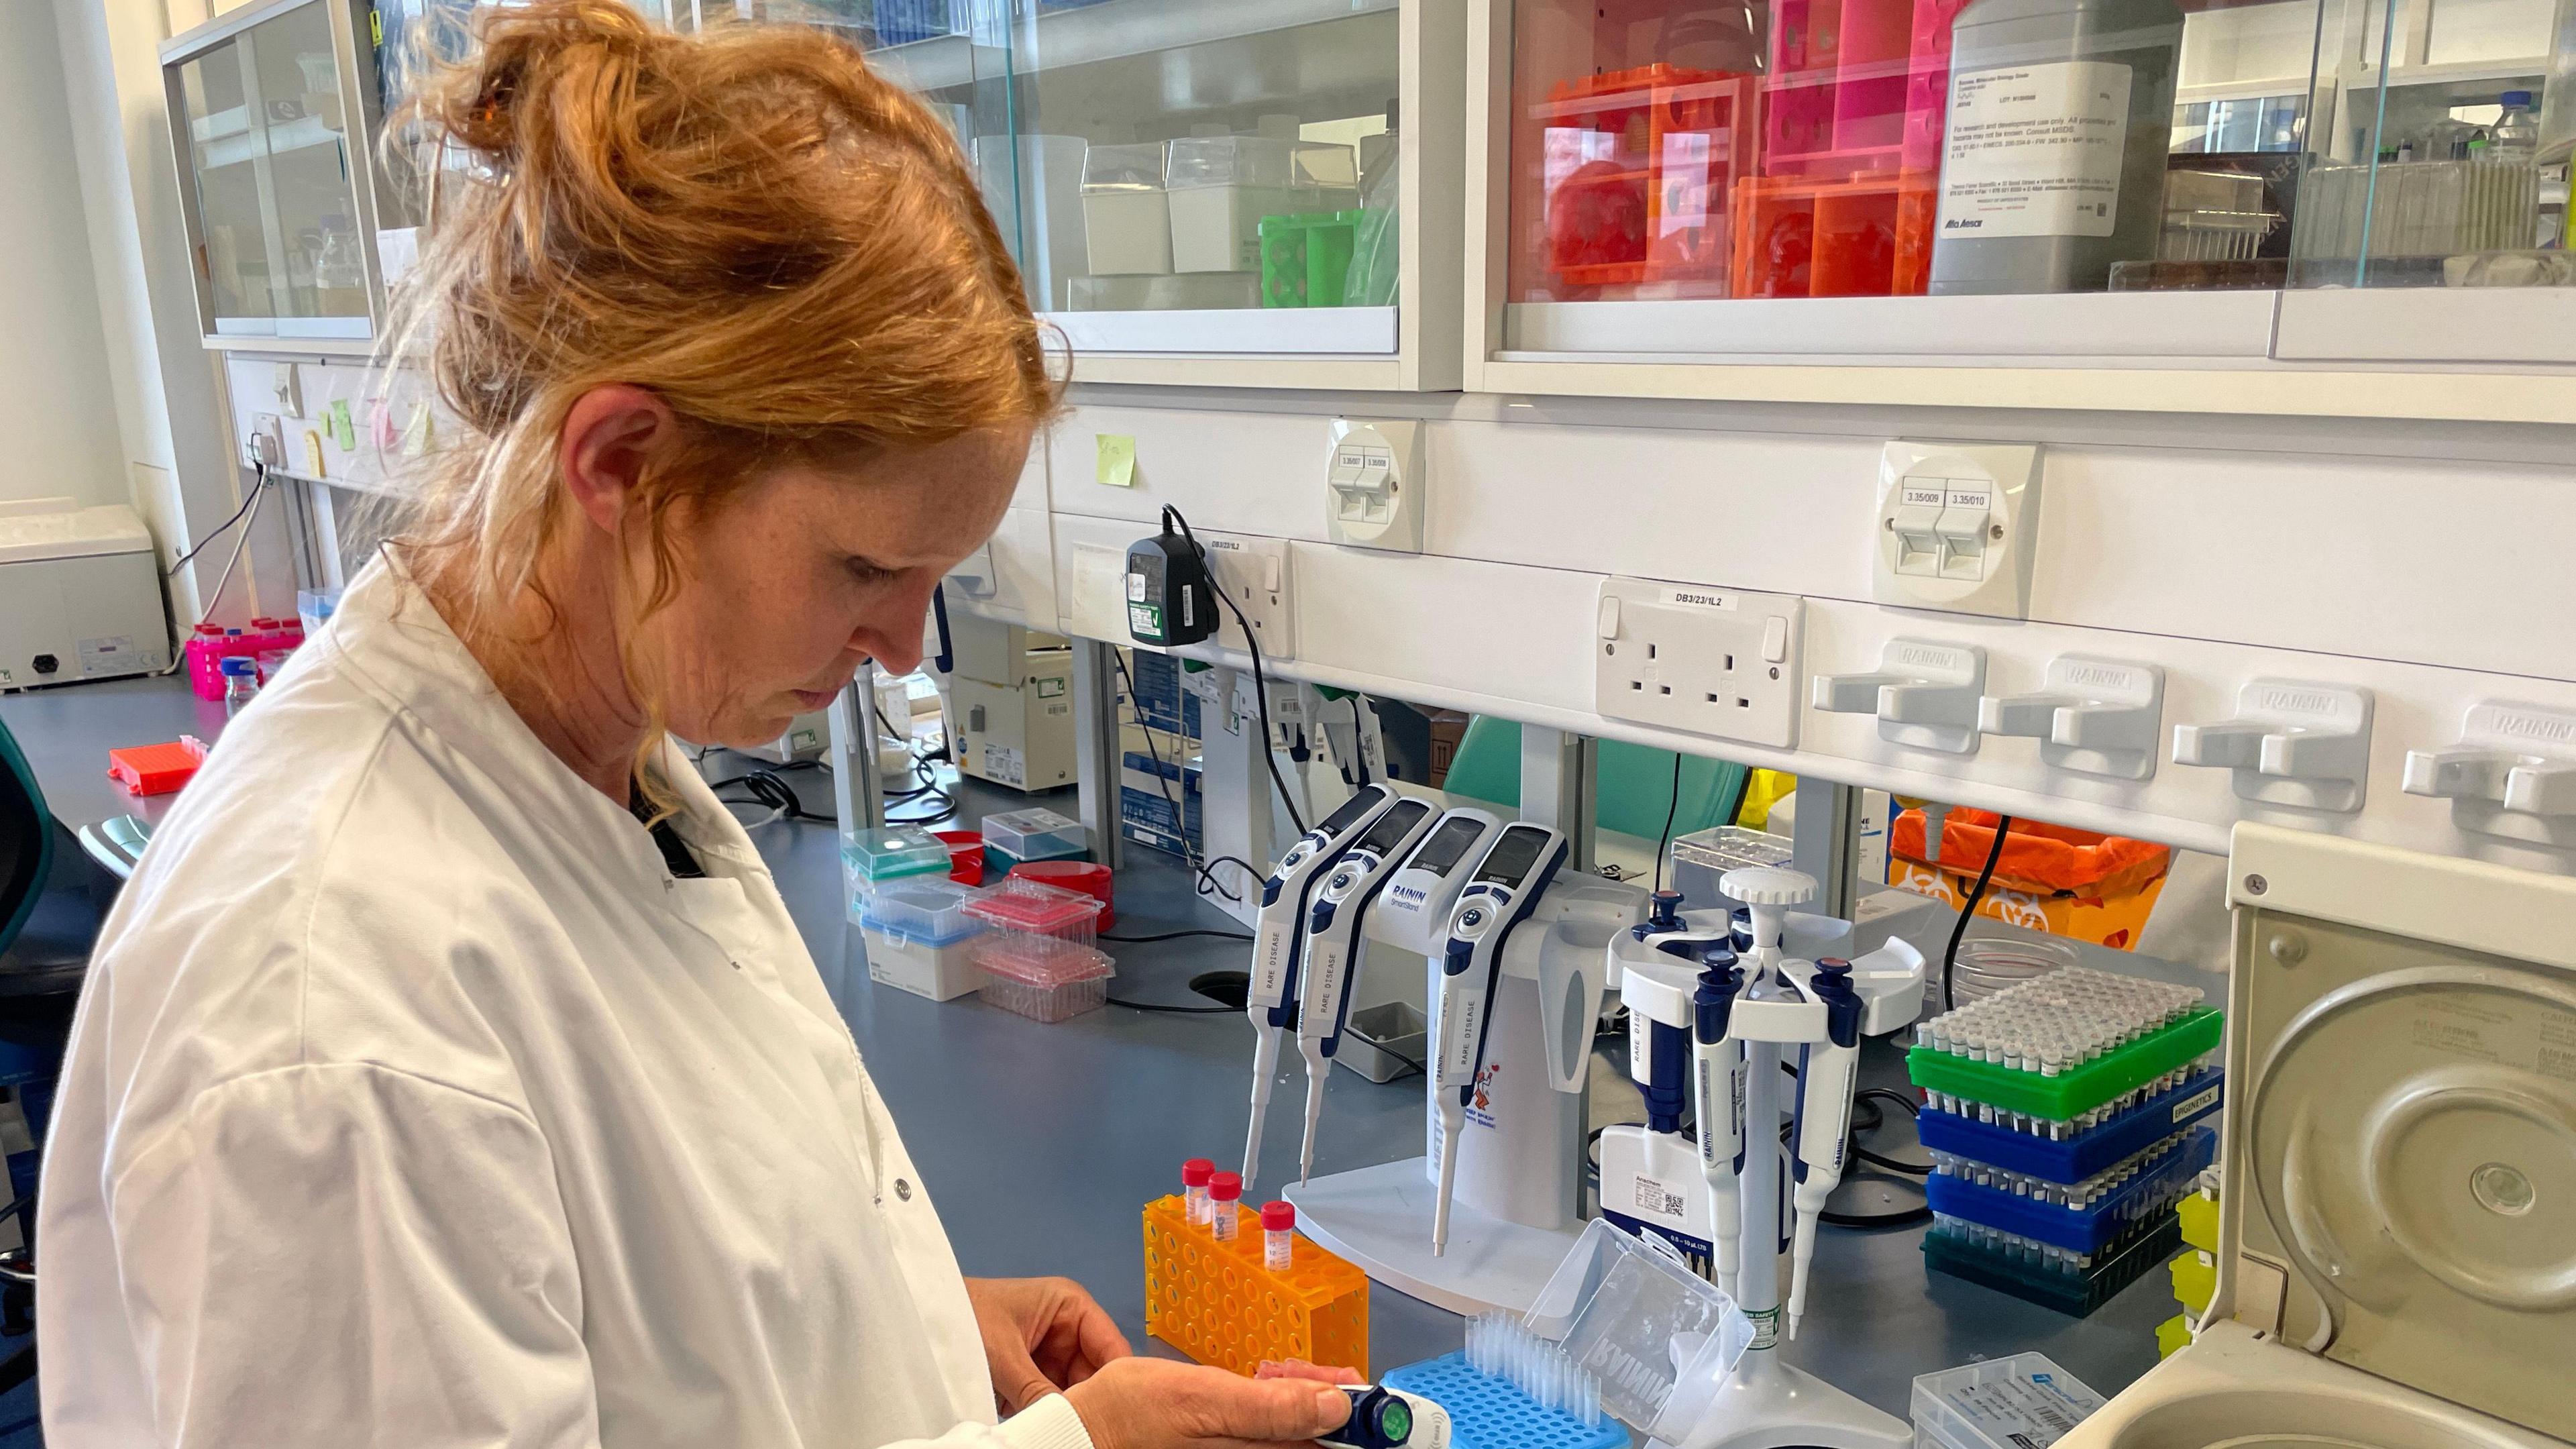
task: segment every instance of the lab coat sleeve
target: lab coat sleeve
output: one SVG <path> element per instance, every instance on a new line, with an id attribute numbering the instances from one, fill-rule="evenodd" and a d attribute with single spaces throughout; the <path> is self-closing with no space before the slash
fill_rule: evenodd
<path id="1" fill-rule="evenodd" d="M 395 1442 L 417 1449 L 593 1449 L 600 1441 L 575 1257 L 547 1145 L 532 1120 L 513 1106 L 380 1065 L 296 1064 L 208 1087 L 111 1171 L 107 1200 L 126 1311 L 153 1388 L 158 1443 L 171 1449 L 278 1449 Z"/>

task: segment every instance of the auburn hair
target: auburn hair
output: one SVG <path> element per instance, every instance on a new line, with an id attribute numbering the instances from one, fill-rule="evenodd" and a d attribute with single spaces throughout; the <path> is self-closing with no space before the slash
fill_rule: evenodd
<path id="1" fill-rule="evenodd" d="M 1044 421 L 1061 397 L 1018 273 L 949 128 L 834 35 L 801 25 L 734 25 L 693 37 L 655 28 L 618 0 L 542 0 L 482 11 L 467 59 L 427 68 L 388 135 L 427 177 L 420 263 L 396 291 L 391 361 L 421 366 L 466 436 L 442 440 L 397 541 L 468 641 L 497 648 L 548 547 L 574 517 L 556 473 L 561 429 L 573 401 L 600 384 L 628 383 L 655 393 L 677 416 L 681 441 L 643 479 L 629 505 L 654 565 L 630 585 L 630 625 L 669 601 L 679 585 L 673 516 L 705 512 L 766 468 L 938 443 L 980 429 Z M 624 665 L 658 749 L 659 693 L 630 646 Z"/>

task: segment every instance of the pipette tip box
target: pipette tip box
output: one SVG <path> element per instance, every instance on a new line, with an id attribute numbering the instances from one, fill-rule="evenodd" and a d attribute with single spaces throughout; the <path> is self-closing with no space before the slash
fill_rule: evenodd
<path id="1" fill-rule="evenodd" d="M 2179 1243 L 2178 1227 L 2171 1214 L 2159 1214 L 2133 1226 L 2130 1233 L 2098 1255 L 2071 1255 L 2053 1246 L 1936 1212 L 1933 1226 L 1922 1238 L 1921 1250 L 1929 1268 L 2077 1317 L 2089 1315 L 2134 1281 L 2160 1265 Z"/>
<path id="2" fill-rule="evenodd" d="M 2126 1162 L 2071 1187 L 2055 1185 L 1988 1164 L 1934 1153 L 1937 1169 L 1926 1181 L 1927 1204 L 1937 1213 L 1989 1226 L 2070 1252 L 2092 1255 L 2127 1237 L 2140 1220 L 2169 1217 L 2176 1203 L 2192 1191 L 2200 1172 L 2214 1160 L 2216 1139 L 2213 1128 L 2202 1124 L 2176 1134 Z"/>
<path id="3" fill-rule="evenodd" d="M 1275 1274 L 1265 1266 L 1263 1236 L 1255 1214 L 1244 1213 L 1236 1239 L 1221 1243 L 1207 1227 L 1190 1223 L 1183 1199 L 1175 1194 L 1148 1203 L 1143 1212 L 1147 1332 L 1203 1363 L 1250 1376 L 1262 1362 L 1295 1359 L 1367 1373 L 1369 1284 L 1362 1271 L 1301 1236 L 1295 1237 L 1290 1271 Z"/>
<path id="4" fill-rule="evenodd" d="M 2028 1352 L 1919 1376 L 1913 1381 L 1910 1403 L 1915 1449 L 2046 1449 L 2105 1403 L 2103 1397 L 2041 1353 Z"/>
<path id="5" fill-rule="evenodd" d="M 1542 1406 L 1505 1378 L 1480 1372 L 1469 1364 L 1461 1351 L 1387 1371 L 1381 1382 L 1440 1404 L 1451 1417 L 1452 1449 L 1624 1449 L 1634 1441 L 1627 1429 L 1605 1414 L 1598 1425 L 1587 1426 L 1571 1413 Z"/>
<path id="6" fill-rule="evenodd" d="M 1930 1046 L 1919 1045 L 1908 1050 L 1908 1072 L 1917 1087 L 1987 1103 L 2010 1112 L 2057 1121 L 2068 1121 L 2198 1060 L 2220 1046 L 2222 1015 L 2217 1009 L 2203 1006 L 2100 1058 L 2054 1076 L 1965 1058 Z"/>
<path id="7" fill-rule="evenodd" d="M 1917 1116 L 1917 1133 L 1926 1150 L 1953 1153 L 2056 1183 L 2076 1183 L 2107 1170 L 2182 1129 L 2215 1115 L 2222 1105 L 2223 1071 L 2213 1066 L 2190 1072 L 2182 1081 L 2143 1100 L 2090 1129 L 2060 1140 L 1928 1106 Z"/>

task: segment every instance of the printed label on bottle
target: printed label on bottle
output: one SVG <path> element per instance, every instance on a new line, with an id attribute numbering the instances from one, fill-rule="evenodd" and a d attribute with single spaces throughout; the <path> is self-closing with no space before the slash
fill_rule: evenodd
<path id="1" fill-rule="evenodd" d="M 1939 208 L 1939 234 L 1943 239 L 2056 236 L 2107 237 L 2115 228 L 2132 79 L 2130 66 L 2081 61 L 1998 67 L 1960 73 L 1953 78 Z"/>

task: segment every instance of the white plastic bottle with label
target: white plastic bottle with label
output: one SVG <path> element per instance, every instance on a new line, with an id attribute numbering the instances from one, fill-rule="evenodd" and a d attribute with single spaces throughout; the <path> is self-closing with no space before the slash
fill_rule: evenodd
<path id="1" fill-rule="evenodd" d="M 2103 290 L 2115 261 L 2153 259 L 2159 235 L 2183 15 L 2173 0 L 1973 0 L 1956 20 L 1929 291 L 1936 295 L 2036 293 Z"/>

